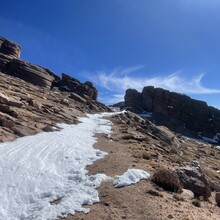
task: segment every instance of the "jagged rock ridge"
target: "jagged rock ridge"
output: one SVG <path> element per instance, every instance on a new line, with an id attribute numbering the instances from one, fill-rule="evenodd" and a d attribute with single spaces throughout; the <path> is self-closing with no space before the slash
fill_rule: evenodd
<path id="1" fill-rule="evenodd" d="M 175 125 L 178 124 L 183 127 L 198 134 L 203 136 L 207 136 L 211 137 L 220 132 L 220 110 L 213 107 L 208 106 L 206 102 L 201 101 L 193 99 L 188 96 L 174 92 L 169 91 L 161 88 L 155 88 L 152 86 L 144 87 L 141 93 L 133 89 L 127 89 L 125 96 L 125 107 L 130 110 L 136 113 L 141 113 L 144 111 L 151 112 L 155 113 L 160 116 L 163 116 L 163 120 L 159 120 L 165 125 L 171 128 L 171 124 Z"/>

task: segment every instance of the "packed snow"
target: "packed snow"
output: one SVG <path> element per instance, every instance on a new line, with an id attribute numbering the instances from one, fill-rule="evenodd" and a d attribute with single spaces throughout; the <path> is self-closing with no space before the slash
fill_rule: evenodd
<path id="1" fill-rule="evenodd" d="M 86 166 L 91 164 L 96 160 L 104 157 L 105 153 L 99 150 L 94 149 L 93 146 L 96 142 L 95 134 L 100 133 L 110 134 L 111 130 L 111 121 L 102 118 L 113 113 L 101 113 L 103 114 L 86 115 L 89 117 L 83 117 L 78 120 L 82 123 L 75 125 L 58 124 L 63 130 L 47 133 L 42 133 L 32 136 L 21 138 L 11 142 L 0 144 L 0 199 L 0 219 L 15 220 L 34 220 L 55 219 L 60 216 L 77 211 L 82 211 L 87 212 L 90 210 L 81 206 L 87 204 L 92 204 L 99 201 L 98 194 L 96 188 L 100 185 L 101 181 L 107 178 L 105 174 L 99 174 L 92 176 L 87 176 Z M 123 177 L 133 182 L 140 178 L 146 177 L 145 173 L 130 171 L 130 175 Z M 55 204 L 54 200 L 59 202 Z"/>
<path id="2" fill-rule="evenodd" d="M 115 176 L 113 182 L 114 187 L 116 187 L 116 188 L 128 186 L 136 183 L 140 181 L 140 180 L 147 179 L 150 177 L 150 174 L 143 170 L 137 169 L 128 169 L 123 175 L 119 176 Z"/>

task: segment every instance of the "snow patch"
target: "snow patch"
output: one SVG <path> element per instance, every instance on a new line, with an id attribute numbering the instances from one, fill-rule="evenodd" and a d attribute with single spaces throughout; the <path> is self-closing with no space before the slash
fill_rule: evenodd
<path id="1" fill-rule="evenodd" d="M 108 177 L 104 174 L 100 174 L 89 176 L 87 174 L 86 166 L 90 165 L 96 160 L 104 157 L 106 153 L 92 147 L 96 142 L 95 134 L 100 133 L 110 134 L 112 123 L 108 120 L 102 118 L 118 113 L 101 113 L 79 118 L 80 124 L 74 125 L 58 124 L 63 129 L 59 131 L 40 133 L 36 135 L 20 138 L 12 142 L 0 144 L 0 199 L 0 219 L 15 220 L 19 220 L 23 219 L 30 220 L 42 220 L 57 219 L 58 216 L 64 216 L 69 213 L 73 214 L 77 211 L 89 212 L 89 209 L 82 207 L 82 205 L 95 203 L 99 201 L 98 193 L 96 189 L 102 181 Z M 59 200 L 58 205 L 52 202 Z"/>
<path id="2" fill-rule="evenodd" d="M 137 169 L 128 169 L 123 175 L 119 176 L 115 176 L 113 180 L 113 184 L 116 188 L 128 186 L 136 183 L 143 179 L 148 179 L 150 176 L 150 174 L 143 170 Z"/>
<path id="3" fill-rule="evenodd" d="M 202 137 L 202 139 L 206 141 L 214 144 L 218 144 L 220 139 L 220 134 L 218 133 L 212 138 Z"/>
<path id="4" fill-rule="evenodd" d="M 220 150 L 220 146 L 215 146 L 216 149 Z"/>
<path id="5" fill-rule="evenodd" d="M 152 112 L 144 112 L 141 114 L 138 115 L 141 116 L 143 118 L 148 118 L 152 117 Z"/>

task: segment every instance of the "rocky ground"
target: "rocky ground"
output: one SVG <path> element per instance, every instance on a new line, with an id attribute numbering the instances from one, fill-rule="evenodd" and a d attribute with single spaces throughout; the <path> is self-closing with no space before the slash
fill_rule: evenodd
<path id="1" fill-rule="evenodd" d="M 184 189 L 182 193 L 170 192 L 158 186 L 150 180 L 142 181 L 137 184 L 128 187 L 115 189 L 110 181 L 104 182 L 98 190 L 100 197 L 100 203 L 91 206 L 91 212 L 87 214 L 81 213 L 77 213 L 73 216 L 69 215 L 66 220 L 78 219 L 98 219 L 102 220 L 129 219 L 199 219 L 219 219 L 220 209 L 216 204 L 215 199 L 215 195 L 216 191 L 220 191 L 220 169 L 219 165 L 220 155 L 220 151 L 210 144 L 189 140 L 173 133 L 165 127 L 161 126 L 156 126 L 147 120 L 144 120 L 134 113 L 128 112 L 123 114 L 112 117 L 113 127 L 113 132 L 111 137 L 99 135 L 96 147 L 109 153 L 104 159 L 98 161 L 88 168 L 90 174 L 100 173 L 104 173 L 110 176 L 121 175 L 129 168 L 137 168 L 142 169 L 148 172 L 152 175 L 162 168 L 173 170 L 184 166 L 187 161 L 189 164 L 194 160 L 198 161 L 201 167 L 208 185 L 212 191 L 212 195 L 207 200 L 201 197 L 195 200 L 192 191 Z M 50 131 L 57 128 L 56 124 L 61 122 L 68 123 L 77 123 L 77 117 L 89 113 L 109 110 L 105 106 L 83 95 L 81 96 L 71 92 L 65 91 L 61 91 L 55 87 L 51 90 L 45 89 L 26 82 L 21 79 L 1 73 L 0 74 L 1 81 L 0 86 L 0 141 L 3 142 L 13 140 L 18 137 L 34 134 L 43 131 Z M 206 186 L 204 186 L 201 192 L 207 192 Z"/>
<path id="2" fill-rule="evenodd" d="M 127 113 L 121 116 L 116 116 L 111 119 L 114 123 L 113 128 L 113 132 L 110 138 L 102 135 L 98 135 L 98 141 L 96 147 L 109 153 L 104 159 L 97 161 L 93 165 L 88 168 L 90 174 L 100 173 L 104 173 L 110 176 L 119 175 L 123 173 L 129 168 L 138 168 L 149 172 L 151 176 L 161 168 L 166 169 L 174 170 L 185 165 L 185 161 L 191 163 L 194 159 L 200 164 L 210 187 L 212 190 L 211 196 L 206 200 L 201 196 L 195 200 L 192 191 L 184 189 L 182 193 L 172 192 L 165 190 L 155 184 L 150 180 L 145 180 L 141 181 L 137 184 L 123 188 L 114 188 L 111 181 L 103 182 L 99 190 L 100 202 L 90 207 L 92 211 L 87 214 L 82 213 L 78 213 L 73 216 L 69 215 L 65 220 L 114 220 L 118 219 L 157 220 L 169 219 L 184 220 L 210 220 L 219 219 L 220 212 L 220 208 L 216 205 L 215 196 L 216 191 L 219 191 L 220 181 L 219 165 L 220 155 L 220 151 L 209 144 L 188 140 L 182 137 L 175 135 L 167 129 L 163 127 L 157 128 L 149 123 L 145 124 L 142 120 L 132 113 Z"/>
<path id="3" fill-rule="evenodd" d="M 57 123 L 77 123 L 77 117 L 86 113 L 101 111 L 108 111 L 108 108 L 104 106 L 104 105 L 85 96 L 80 96 L 74 93 L 66 91 L 61 91 L 55 87 L 51 90 L 34 85 L 23 80 L 0 72 L 0 142 L 11 141 L 18 137 L 35 134 L 41 131 L 50 131 L 55 129 Z"/>

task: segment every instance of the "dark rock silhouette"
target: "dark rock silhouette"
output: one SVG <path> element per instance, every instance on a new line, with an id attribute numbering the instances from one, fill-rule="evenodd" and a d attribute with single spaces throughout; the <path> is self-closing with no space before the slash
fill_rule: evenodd
<path id="1" fill-rule="evenodd" d="M 152 112 L 157 116 L 155 120 L 164 125 L 174 130 L 178 128 L 186 129 L 193 132 L 198 135 L 212 137 L 216 134 L 220 132 L 220 110 L 213 107 L 208 106 L 206 102 L 201 101 L 193 99 L 188 96 L 181 94 L 173 92 L 160 88 L 155 88 L 152 86 L 144 87 L 141 93 L 135 90 L 131 89 L 127 89 L 125 96 L 125 108 L 133 112 L 138 113 L 142 113 L 143 111 Z"/>

